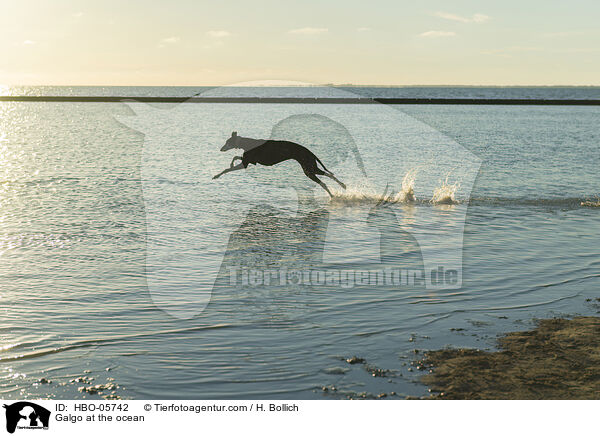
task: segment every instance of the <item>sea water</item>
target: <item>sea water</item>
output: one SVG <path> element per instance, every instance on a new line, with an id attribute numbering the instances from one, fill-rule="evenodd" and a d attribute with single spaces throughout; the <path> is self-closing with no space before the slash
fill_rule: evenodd
<path id="1" fill-rule="evenodd" d="M 600 285 L 599 108 L 568 106 L 399 106 L 386 109 L 382 124 L 362 105 L 264 105 L 153 105 L 106 103 L 1 102 L 0 107 L 0 392 L 4 398 L 94 398 L 88 387 L 99 385 L 101 395 L 127 398 L 233 399 L 238 398 L 320 399 L 396 392 L 395 398 L 428 393 L 413 362 L 426 350 L 455 345 L 494 350 L 498 333 L 530 328 L 535 318 L 598 313 L 594 302 Z M 422 284 L 332 283 L 269 285 L 230 280 L 231 266 L 244 265 L 250 269 L 347 271 L 395 267 L 418 271 L 428 262 L 423 253 L 448 250 L 438 236 L 429 248 L 427 234 L 448 235 L 449 247 L 460 232 L 461 286 L 432 288 Z M 345 191 L 331 179 L 322 178 L 335 194 L 332 200 L 292 162 L 269 168 L 257 166 L 212 180 L 209 176 L 229 166 L 235 152 L 218 152 L 233 129 L 243 136 L 293 138 L 307 145 L 348 186 Z M 97 95 L 189 95 L 189 89 L 27 88 L 19 93 Z M 431 89 L 407 91 L 413 96 L 521 96 L 514 89 Z M 213 276 L 198 275 L 198 265 L 215 261 L 217 272 L 205 306 L 190 306 L 195 286 Z M 549 88 L 522 91 L 535 97 L 597 98 L 596 88 Z M 232 229 L 212 253 L 196 249 L 215 233 L 224 228 Z M 360 90 L 364 94 L 406 96 L 395 89 Z M 256 88 L 261 95 L 281 95 L 282 89 Z M 352 355 L 365 359 L 368 365 L 346 363 Z M 363 118 L 365 126 L 343 122 Z M 359 155 L 347 144 L 354 139 Z"/>

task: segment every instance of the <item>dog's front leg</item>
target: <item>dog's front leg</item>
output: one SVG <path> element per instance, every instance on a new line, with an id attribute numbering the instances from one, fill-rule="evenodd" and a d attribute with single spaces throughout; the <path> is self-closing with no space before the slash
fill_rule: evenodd
<path id="1" fill-rule="evenodd" d="M 242 163 L 241 163 L 237 165 L 226 169 L 221 172 L 213 177 L 213 179 L 217 179 L 218 178 L 222 175 L 229 172 L 243 169 L 245 168 Z"/>
<path id="2" fill-rule="evenodd" d="M 231 162 L 230 167 L 231 169 L 234 165 L 234 163 L 237 159 L 242 160 L 242 157 L 240 156 L 234 156 Z"/>

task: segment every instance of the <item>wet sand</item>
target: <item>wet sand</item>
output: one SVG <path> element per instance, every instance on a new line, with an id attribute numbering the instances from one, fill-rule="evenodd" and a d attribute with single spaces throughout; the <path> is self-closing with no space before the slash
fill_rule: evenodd
<path id="1" fill-rule="evenodd" d="M 600 399 L 600 317 L 578 317 L 570 319 L 542 319 L 534 330 L 509 333 L 499 339 L 499 352 L 489 352 L 472 349 L 445 349 L 427 352 L 419 363 L 421 369 L 431 371 L 420 379 L 431 388 L 432 398 L 439 399 Z"/>

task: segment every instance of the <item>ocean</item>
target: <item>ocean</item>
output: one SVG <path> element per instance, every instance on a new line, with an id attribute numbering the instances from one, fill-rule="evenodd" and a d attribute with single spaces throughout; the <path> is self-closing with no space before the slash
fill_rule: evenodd
<path id="1" fill-rule="evenodd" d="M 28 102 L 0 101 L 0 395 L 7 399 L 125 398 L 130 399 L 325 399 L 373 397 L 385 393 L 387 399 L 429 395 L 415 362 L 425 350 L 450 346 L 495 350 L 498 334 L 533 327 L 536 318 L 596 314 L 600 283 L 600 187 L 599 106 L 252 104 L 220 103 L 184 104 Z M 598 87 L 226 87 L 16 87 L 1 89 L 2 95 L 157 96 L 254 96 L 283 97 L 344 96 L 430 98 L 600 99 Z M 307 146 L 346 186 L 345 190 L 332 179 L 323 177 L 334 198 L 305 176 L 293 160 L 271 167 L 257 165 L 213 179 L 242 150 L 219 151 L 235 130 L 242 137 L 291 140 Z"/>

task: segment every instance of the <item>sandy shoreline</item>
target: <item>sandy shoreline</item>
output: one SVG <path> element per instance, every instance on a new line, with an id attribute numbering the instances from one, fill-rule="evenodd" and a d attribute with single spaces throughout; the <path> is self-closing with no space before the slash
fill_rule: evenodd
<path id="1" fill-rule="evenodd" d="M 432 398 L 439 399 L 600 399 L 600 317 L 577 317 L 572 319 L 559 318 L 540 320 L 534 330 L 507 333 L 499 339 L 499 351 L 489 352 L 472 349 L 444 349 L 427 352 L 419 363 L 420 368 L 431 371 L 420 379 L 431 388 Z"/>

